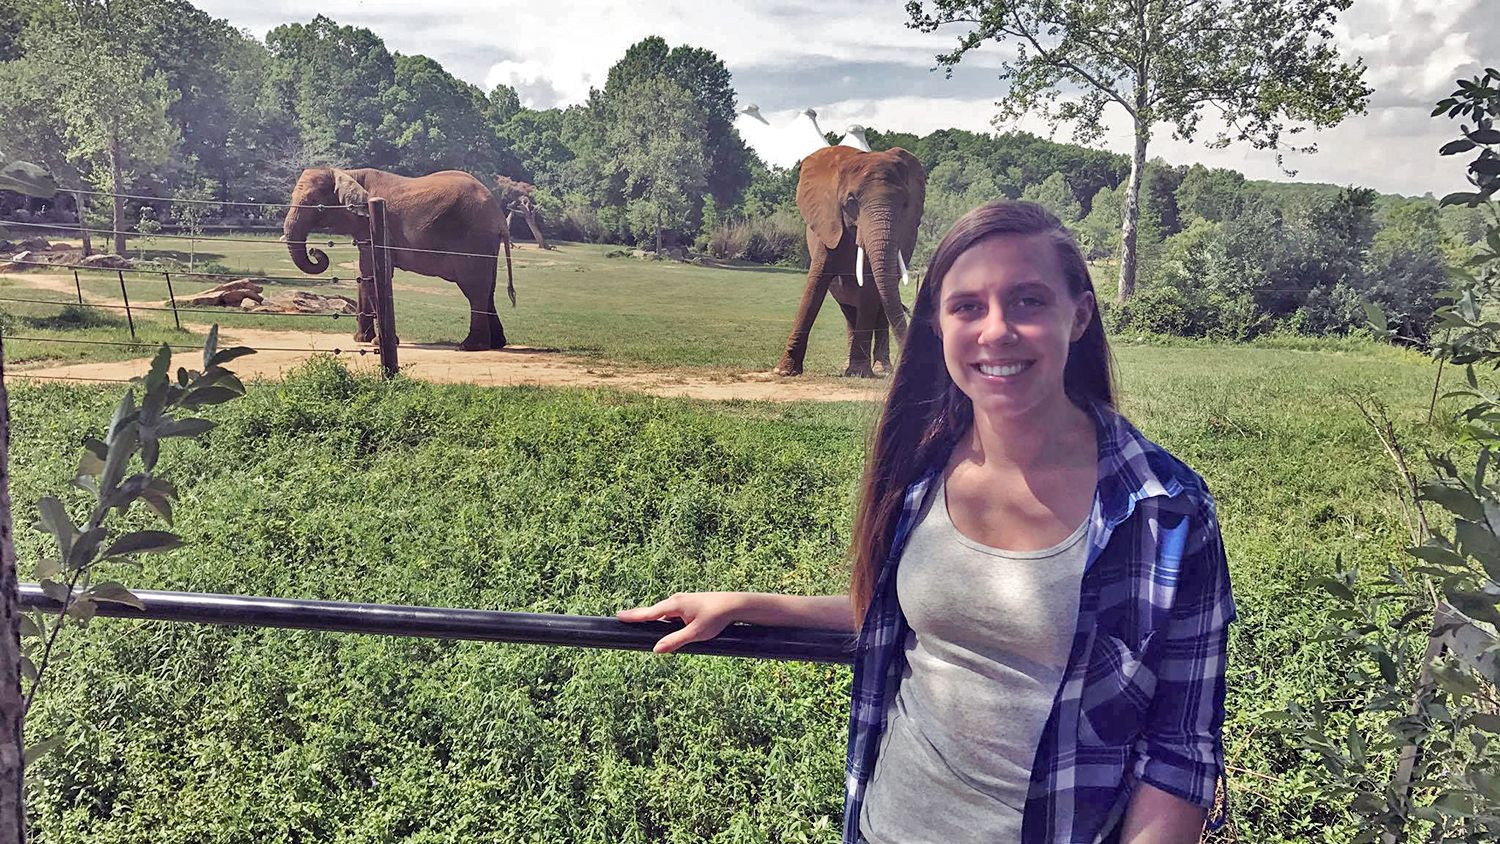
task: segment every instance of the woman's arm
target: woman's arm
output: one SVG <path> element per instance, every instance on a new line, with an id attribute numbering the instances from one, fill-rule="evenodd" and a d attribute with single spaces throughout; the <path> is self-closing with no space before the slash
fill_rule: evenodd
<path id="1" fill-rule="evenodd" d="M 651 606 L 624 610 L 617 613 L 618 619 L 628 622 L 641 622 L 676 618 L 684 621 L 684 628 L 667 635 L 657 642 L 653 649 L 656 653 L 669 653 L 687 643 L 715 638 L 725 627 L 737 622 L 761 625 L 822 628 L 854 632 L 854 622 L 851 602 L 848 595 L 802 596 L 767 593 L 725 592 L 700 592 L 696 593 L 678 593 Z"/>
<path id="2" fill-rule="evenodd" d="M 1201 838 L 1207 813 L 1205 809 L 1142 782 L 1136 785 L 1129 804 L 1121 833 L 1120 844 L 1197 844 Z"/>

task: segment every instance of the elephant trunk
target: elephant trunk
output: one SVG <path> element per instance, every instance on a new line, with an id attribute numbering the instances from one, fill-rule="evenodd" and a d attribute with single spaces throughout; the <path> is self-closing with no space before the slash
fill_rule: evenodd
<path id="1" fill-rule="evenodd" d="M 860 226 L 861 232 L 869 232 L 862 237 L 889 326 L 898 342 L 905 342 L 907 327 L 906 313 L 900 298 L 901 265 L 905 260 L 899 253 L 897 244 L 892 236 L 889 216 L 876 215 L 873 220 Z"/>
<path id="2" fill-rule="evenodd" d="M 283 239 L 286 243 L 289 254 L 294 264 L 303 272 L 309 274 L 320 274 L 327 270 L 330 262 L 327 255 L 321 249 L 307 249 L 306 239 L 315 222 L 308 208 L 291 207 L 285 219 Z"/>

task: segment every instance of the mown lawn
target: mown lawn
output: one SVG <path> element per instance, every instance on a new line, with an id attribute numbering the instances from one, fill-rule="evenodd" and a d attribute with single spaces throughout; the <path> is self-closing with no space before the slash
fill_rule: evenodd
<path id="1" fill-rule="evenodd" d="M 836 841 L 849 673 L 827 666 L 265 630 L 153 625 L 103 620 L 67 638 L 29 729 L 33 739 L 65 731 L 67 743 L 28 770 L 35 834 L 41 842 Z M 589 391 L 473 388 L 356 380 L 326 361 L 214 413 L 221 425 L 204 444 L 172 447 L 165 460 L 182 493 L 177 526 L 192 546 L 117 575 L 140 587 L 600 615 L 680 589 L 840 590 L 852 497 L 874 408 L 868 405 L 698 403 Z M 1311 785 L 1309 763 L 1257 716 L 1316 694 L 1340 670 L 1311 639 L 1329 606 L 1305 580 L 1343 565 L 1383 571 L 1408 539 L 1386 459 L 1347 394 L 1381 397 L 1413 443 L 1445 444 L 1447 434 L 1422 425 L 1431 380 L 1421 359 L 1388 350 L 1313 353 L 1237 347 L 1120 348 L 1126 410 L 1145 431 L 1201 470 L 1218 497 L 1241 619 L 1233 630 L 1228 742 L 1235 823 L 1220 842 L 1348 841 L 1348 820 Z M 13 390 L 15 493 L 22 578 L 45 550 L 41 535 L 25 526 L 38 495 L 64 490 L 82 438 L 105 424 L 118 391 L 53 385 Z"/>

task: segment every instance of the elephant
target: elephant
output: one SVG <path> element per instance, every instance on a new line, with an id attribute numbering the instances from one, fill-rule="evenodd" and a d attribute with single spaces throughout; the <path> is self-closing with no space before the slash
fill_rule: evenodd
<path id="1" fill-rule="evenodd" d="M 925 200 L 926 173 L 918 159 L 901 147 L 870 153 L 847 146 L 832 146 L 817 150 L 803 159 L 795 201 L 806 222 L 810 267 L 799 309 L 783 355 L 774 372 L 784 377 L 802 374 L 809 333 L 826 294 L 831 292 L 844 314 L 848 326 L 850 351 L 845 376 L 874 377 L 876 368 L 891 370 L 888 329 L 904 343 L 908 317 L 900 297 L 900 283 L 908 280 L 907 259 L 912 255 Z"/>
<path id="2" fill-rule="evenodd" d="M 359 246 L 359 315 L 355 340 L 366 343 L 374 338 L 374 264 L 370 245 L 369 198 L 385 199 L 390 261 L 395 268 L 456 282 L 470 304 L 469 332 L 458 348 L 467 351 L 504 348 L 507 342 L 494 302 L 499 252 L 503 245 L 507 274 L 507 294 L 515 306 L 510 234 L 499 201 L 478 179 L 462 171 L 444 171 L 418 177 L 407 177 L 374 169 L 313 168 L 304 170 L 294 188 L 284 223 L 284 239 L 294 264 L 305 273 L 320 274 L 329 267 L 328 255 L 318 249 L 307 249 L 306 238 L 311 230 L 329 231 L 353 237 Z"/>

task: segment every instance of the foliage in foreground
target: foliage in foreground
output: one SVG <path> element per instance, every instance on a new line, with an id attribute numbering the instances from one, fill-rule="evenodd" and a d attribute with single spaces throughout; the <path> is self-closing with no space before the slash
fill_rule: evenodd
<path id="1" fill-rule="evenodd" d="M 842 668 L 698 657 L 658 658 L 643 654 L 100 620 L 60 640 L 62 672 L 37 701 L 37 730 L 78 723 L 29 773 L 35 839 L 46 842 L 435 841 L 834 841 L 838 825 L 849 675 Z M 247 397 L 207 414 L 218 424 L 202 446 L 187 442 L 161 459 L 179 489 L 176 528 L 190 547 L 149 558 L 128 580 L 137 587 L 600 615 L 681 588 L 745 588 L 816 593 L 842 589 L 849 514 L 871 412 L 867 406 L 703 405 L 592 392 L 480 389 L 360 380 L 325 361 L 280 385 L 252 388 Z M 1353 384 L 1379 389 L 1394 406 L 1414 406 L 1430 385 L 1417 365 L 1394 358 L 1200 347 L 1121 350 L 1128 410 L 1147 432 L 1203 471 L 1220 502 L 1242 620 L 1234 626 L 1229 727 L 1236 841 L 1348 840 L 1352 818 L 1327 804 L 1294 744 L 1263 728 L 1258 712 L 1335 682 L 1325 647 L 1304 645 L 1333 604 L 1300 586 L 1307 576 L 1332 569 L 1334 555 L 1375 567 L 1398 556 L 1395 502 L 1369 492 L 1384 480 L 1376 443 L 1350 408 L 1326 396 Z M 71 478 L 76 444 L 107 425 L 117 391 L 43 386 L 15 390 L 17 508 Z M 45 554 L 46 536 L 22 533 L 22 564 Z"/>
<path id="2" fill-rule="evenodd" d="M 1500 367 L 1500 324 L 1485 316 L 1500 292 L 1500 208 L 1489 201 L 1500 187 L 1500 129 L 1500 70 L 1488 69 L 1479 78 L 1458 81 L 1458 89 L 1433 112 L 1475 121 L 1461 125 L 1461 137 L 1442 147 L 1443 156 L 1479 151 L 1466 170 L 1475 190 L 1445 196 L 1444 203 L 1483 206 L 1493 219 L 1482 247 L 1460 276 L 1457 301 L 1437 314 L 1443 338 L 1433 349 L 1436 359 L 1463 367 L 1466 384 L 1449 395 L 1465 403 L 1459 415 L 1466 446 L 1460 454 L 1428 455 L 1436 477 L 1418 483 L 1389 427 L 1380 432 L 1411 495 L 1414 514 L 1412 560 L 1388 567 L 1369 589 L 1357 593 L 1358 569 L 1322 584 L 1345 604 L 1333 613 L 1338 622 L 1324 633 L 1349 671 L 1327 696 L 1291 709 L 1290 729 L 1319 760 L 1324 770 L 1319 778 L 1332 795 L 1365 821 L 1352 841 L 1492 842 L 1500 837 L 1500 627 L 1500 485 L 1490 467 L 1500 455 L 1500 397 L 1476 373 Z M 1385 316 L 1372 308 L 1382 328 Z"/>

